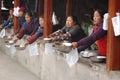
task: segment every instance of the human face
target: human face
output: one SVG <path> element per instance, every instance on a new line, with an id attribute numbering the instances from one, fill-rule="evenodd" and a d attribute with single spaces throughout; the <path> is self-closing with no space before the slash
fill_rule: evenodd
<path id="1" fill-rule="evenodd" d="M 94 24 L 99 24 L 103 21 L 102 17 L 101 17 L 99 12 L 97 11 L 95 11 L 94 14 L 93 21 L 94 19 Z"/>
<path id="2" fill-rule="evenodd" d="M 25 19 L 28 24 L 31 20 L 31 17 L 29 15 L 25 15 Z"/>
<path id="3" fill-rule="evenodd" d="M 23 16 L 24 13 L 21 11 L 19 11 L 19 15 L 20 17 Z"/>
<path id="4" fill-rule="evenodd" d="M 72 27 L 75 23 L 71 17 L 68 17 L 66 20 L 66 26 L 68 27 Z"/>
<path id="5" fill-rule="evenodd" d="M 39 23 L 42 28 L 44 25 L 44 18 L 39 18 Z"/>
<path id="6" fill-rule="evenodd" d="M 9 14 L 12 15 L 13 15 L 13 10 L 9 10 Z"/>

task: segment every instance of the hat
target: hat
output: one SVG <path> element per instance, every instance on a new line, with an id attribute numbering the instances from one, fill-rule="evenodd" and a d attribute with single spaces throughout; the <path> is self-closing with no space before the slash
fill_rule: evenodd
<path id="1" fill-rule="evenodd" d="M 24 7 L 20 7 L 19 9 L 19 13 L 20 11 L 25 12 L 25 8 Z"/>

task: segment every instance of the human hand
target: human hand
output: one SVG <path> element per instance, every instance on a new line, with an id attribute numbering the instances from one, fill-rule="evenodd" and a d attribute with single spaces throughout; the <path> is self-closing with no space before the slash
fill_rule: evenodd
<path id="1" fill-rule="evenodd" d="M 77 42 L 72 42 L 72 47 L 75 48 L 79 45 L 78 44 Z"/>
<path id="2" fill-rule="evenodd" d="M 57 40 L 56 37 L 51 37 L 51 41 L 53 42 Z"/>
<path id="3" fill-rule="evenodd" d="M 0 29 L 2 29 L 2 25 L 0 25 Z"/>
<path id="4" fill-rule="evenodd" d="M 28 42 L 31 38 L 31 36 L 28 36 L 27 38 Z"/>
<path id="5" fill-rule="evenodd" d="M 27 40 L 24 44 L 25 46 L 29 45 L 29 42 Z"/>
<path id="6" fill-rule="evenodd" d="M 13 40 L 14 42 L 15 43 L 20 39 L 17 38 Z"/>
<path id="7" fill-rule="evenodd" d="M 38 44 L 36 45 L 40 45 L 40 41 L 35 42 Z"/>
<path id="8" fill-rule="evenodd" d="M 14 33 L 9 36 L 13 37 L 15 36 L 15 33 Z"/>
<path id="9" fill-rule="evenodd" d="M 3 27 L 6 29 L 8 29 L 8 26 Z"/>

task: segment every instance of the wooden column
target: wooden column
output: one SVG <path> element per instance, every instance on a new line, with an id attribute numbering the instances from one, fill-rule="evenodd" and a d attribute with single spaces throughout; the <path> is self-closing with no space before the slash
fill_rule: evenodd
<path id="1" fill-rule="evenodd" d="M 44 0 L 44 37 L 48 37 L 49 33 L 50 35 L 52 31 L 52 19 L 53 5 L 53 0 Z"/>
<path id="2" fill-rule="evenodd" d="M 66 0 L 66 16 L 72 15 L 73 11 L 73 0 Z"/>
<path id="3" fill-rule="evenodd" d="M 2 16 L 1 11 L 2 13 L 1 8 L 1 1 L 3 0 L 0 0 L 0 25 L 2 21 Z"/>
<path id="4" fill-rule="evenodd" d="M 112 17 L 116 16 L 116 12 L 119 11 L 120 11 L 120 3 L 119 5 L 120 1 L 120 0 L 109 0 L 109 13 L 110 17 L 109 24 L 108 37 L 107 52 L 107 69 L 108 71 L 113 70 L 120 70 L 120 35 L 119 37 L 115 37 L 114 34 L 113 27 L 111 19 Z"/>
<path id="5" fill-rule="evenodd" d="M 18 26 L 18 18 L 16 17 L 14 17 L 14 32 L 17 30 Z M 20 5 L 20 0 L 14 0 L 14 7 L 16 7 Z"/>
<path id="6" fill-rule="evenodd" d="M 38 7 L 39 16 L 44 14 L 44 0 L 39 0 Z"/>

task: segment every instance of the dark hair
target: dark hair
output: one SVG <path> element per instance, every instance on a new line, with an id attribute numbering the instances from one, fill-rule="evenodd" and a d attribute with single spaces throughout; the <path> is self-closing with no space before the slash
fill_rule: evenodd
<path id="1" fill-rule="evenodd" d="M 78 23 L 78 20 L 76 16 L 72 15 L 71 15 L 66 18 L 71 17 L 74 22 Z"/>
<path id="2" fill-rule="evenodd" d="M 27 15 L 31 17 L 33 17 L 32 13 L 30 12 L 26 12 L 25 16 L 26 15 Z"/>
<path id="3" fill-rule="evenodd" d="M 40 15 L 39 18 L 44 18 L 44 15 Z"/>
<path id="4" fill-rule="evenodd" d="M 15 8 L 11 7 L 8 9 L 14 11 L 14 9 Z"/>
<path id="5" fill-rule="evenodd" d="M 99 9 L 97 9 L 93 12 L 97 11 L 100 15 L 103 19 L 105 13 L 107 13 L 107 11 L 105 10 Z"/>

